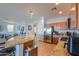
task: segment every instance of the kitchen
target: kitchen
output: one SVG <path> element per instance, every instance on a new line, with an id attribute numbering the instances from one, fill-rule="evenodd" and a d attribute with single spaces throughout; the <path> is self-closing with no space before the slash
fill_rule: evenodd
<path id="1" fill-rule="evenodd" d="M 78 12 L 79 4 L 77 3 L 62 3 L 58 4 L 52 3 L 28 3 L 30 4 L 26 3 L 16 3 L 10 4 L 12 3 L 8 4 L 5 3 L 1 4 L 0 5 L 0 56 L 56 56 L 54 55 L 59 56 L 70 56 L 74 54 L 71 54 L 75 51 L 75 54 L 79 55 L 78 52 L 79 50 L 75 50 L 74 49 L 78 49 L 79 48 L 73 46 L 72 43 L 74 42 L 70 41 L 67 42 L 68 39 L 71 39 L 72 36 L 76 36 L 73 38 L 77 39 L 79 38 L 77 38 L 79 34 L 78 28 L 79 30 L 79 22 L 78 24 L 79 20 L 78 21 L 79 14 L 78 16 L 79 10 Z M 69 44 L 66 43 L 70 42 L 69 43 Z M 75 42 L 74 39 L 73 41 Z M 72 45 L 72 49 L 71 47 Z M 70 52 L 72 53 L 69 53 Z"/>

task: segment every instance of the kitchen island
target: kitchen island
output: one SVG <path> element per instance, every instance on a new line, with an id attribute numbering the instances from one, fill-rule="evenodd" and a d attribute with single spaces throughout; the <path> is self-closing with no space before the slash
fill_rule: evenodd
<path id="1" fill-rule="evenodd" d="M 6 40 L 5 47 L 5 48 L 14 47 L 15 47 L 15 56 L 23 56 L 24 50 L 24 43 L 27 43 L 27 46 L 29 46 L 29 42 L 33 43 L 34 37 L 35 36 L 28 36 L 23 38 L 18 36 L 19 37 L 13 37 L 7 41 Z"/>

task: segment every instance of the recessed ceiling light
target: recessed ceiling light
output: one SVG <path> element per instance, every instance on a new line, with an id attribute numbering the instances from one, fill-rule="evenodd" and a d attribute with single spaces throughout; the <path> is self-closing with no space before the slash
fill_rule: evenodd
<path id="1" fill-rule="evenodd" d="M 77 8 L 73 7 L 69 10 L 71 11 L 75 11 L 76 9 Z"/>
<path id="2" fill-rule="evenodd" d="M 59 14 L 62 14 L 64 12 L 60 11 L 59 10 Z"/>
<path id="3" fill-rule="evenodd" d="M 56 3 L 57 6 L 59 3 Z"/>

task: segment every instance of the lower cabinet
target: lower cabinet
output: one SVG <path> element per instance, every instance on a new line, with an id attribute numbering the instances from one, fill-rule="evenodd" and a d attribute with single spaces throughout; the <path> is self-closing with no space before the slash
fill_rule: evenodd
<path id="1" fill-rule="evenodd" d="M 28 48 L 24 50 L 24 56 L 38 56 L 38 47 L 34 47 L 36 48 Z"/>

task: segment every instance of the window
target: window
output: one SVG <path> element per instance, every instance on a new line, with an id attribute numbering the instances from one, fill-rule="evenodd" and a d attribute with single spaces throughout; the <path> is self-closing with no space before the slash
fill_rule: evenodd
<path id="1" fill-rule="evenodd" d="M 14 30 L 14 25 L 7 25 L 7 28 L 8 32 L 13 32 Z"/>

